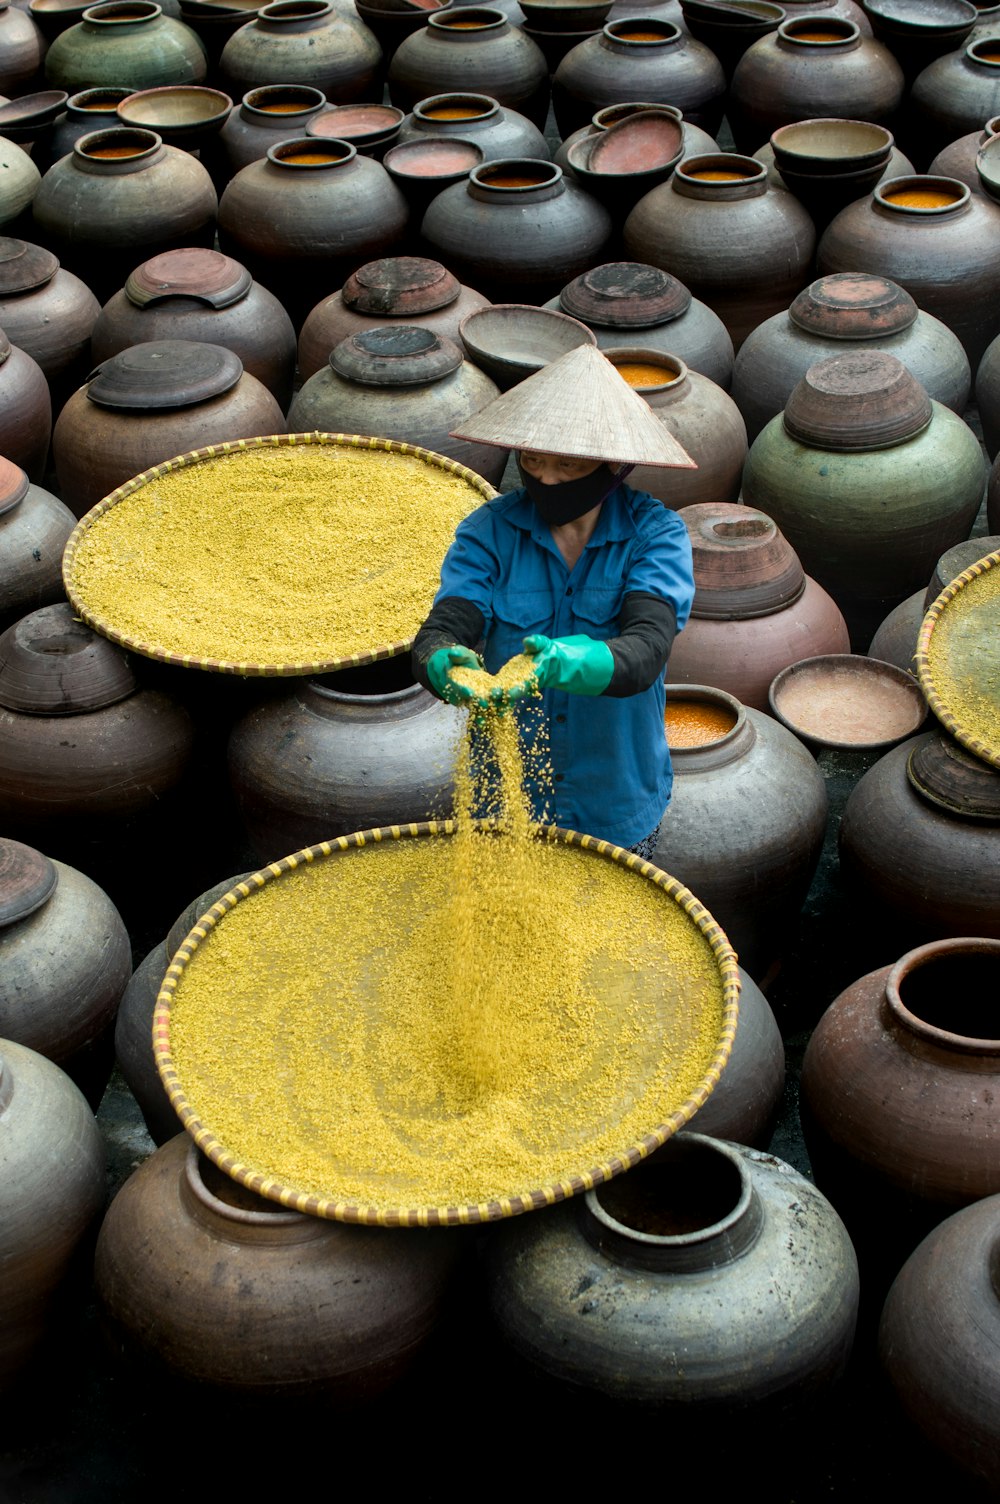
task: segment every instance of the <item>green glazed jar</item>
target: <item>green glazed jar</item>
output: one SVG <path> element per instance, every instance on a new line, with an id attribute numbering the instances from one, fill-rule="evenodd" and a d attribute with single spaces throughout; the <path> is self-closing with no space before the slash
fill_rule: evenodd
<path id="1" fill-rule="evenodd" d="M 195 33 L 182 22 L 162 13 L 161 6 L 149 0 L 109 0 L 85 10 L 82 21 L 63 32 L 51 45 L 44 65 L 48 85 L 72 93 L 104 85 L 130 84 L 134 90 L 166 85 L 204 82 L 208 72 L 206 54 Z"/>
<path id="2" fill-rule="evenodd" d="M 772 518 L 798 553 L 805 569 L 831 593 L 846 617 L 854 646 L 863 649 L 885 614 L 928 580 L 941 553 L 968 536 L 983 497 L 984 465 L 978 440 L 960 417 L 933 400 L 896 357 L 886 353 L 858 351 L 824 360 L 811 367 L 792 393 L 784 412 L 769 422 L 750 449 L 743 481 L 743 500 Z"/>

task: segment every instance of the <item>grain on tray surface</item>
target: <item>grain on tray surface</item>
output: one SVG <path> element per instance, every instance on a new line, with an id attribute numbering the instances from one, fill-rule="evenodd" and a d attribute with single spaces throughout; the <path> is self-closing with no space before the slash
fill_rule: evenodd
<path id="1" fill-rule="evenodd" d="M 147 483 L 104 513 L 83 535 L 73 564 L 72 583 L 86 609 L 128 638 L 182 655 L 241 663 L 323 663 L 412 638 L 430 607 L 439 580 L 440 564 L 459 521 L 485 499 L 468 481 L 410 455 L 328 444 L 300 444 L 247 449 L 177 469 Z"/>
<path id="2" fill-rule="evenodd" d="M 469 1205 L 520 1194 L 580 1173 L 628 1149 L 676 1110 L 703 1079 L 719 1042 L 723 1005 L 721 974 L 709 943 L 676 902 L 641 874 L 573 846 L 537 837 L 522 792 L 522 754 L 516 717 L 501 707 L 473 717 L 456 781 L 457 829 L 453 836 L 391 840 L 348 851 L 284 875 L 236 905 L 200 945 L 176 985 L 169 1036 L 179 1078 L 195 1114 L 241 1162 L 297 1190 L 376 1207 Z M 476 752 L 483 734 L 493 743 L 492 764 Z M 535 778 L 542 776 L 543 744 L 534 738 Z"/>
<path id="3" fill-rule="evenodd" d="M 934 688 L 956 720 L 992 749 L 1000 751 L 1000 565 L 993 565 L 967 583 L 942 612 L 930 637 L 928 657 Z"/>

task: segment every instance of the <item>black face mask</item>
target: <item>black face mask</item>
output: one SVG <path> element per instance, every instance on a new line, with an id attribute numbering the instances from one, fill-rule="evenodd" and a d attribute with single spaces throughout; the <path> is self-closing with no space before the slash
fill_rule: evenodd
<path id="1" fill-rule="evenodd" d="M 542 519 L 548 526 L 560 526 L 576 519 L 601 504 L 611 493 L 632 467 L 623 467 L 613 471 L 604 462 L 588 474 L 579 478 L 551 484 L 545 484 L 525 471 L 518 455 L 517 464 L 523 486 Z"/>

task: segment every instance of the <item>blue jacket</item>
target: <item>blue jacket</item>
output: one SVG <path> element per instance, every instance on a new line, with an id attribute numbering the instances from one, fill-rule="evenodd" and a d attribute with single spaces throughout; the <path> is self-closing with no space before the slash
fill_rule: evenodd
<path id="1" fill-rule="evenodd" d="M 571 572 L 523 488 L 482 505 L 460 525 L 444 562 L 438 599 L 457 596 L 475 603 L 485 618 L 484 662 L 492 673 L 523 648 L 523 638 L 531 632 L 558 638 L 583 634 L 606 641 L 616 636 L 623 597 L 632 590 L 657 595 L 673 605 L 679 630 L 688 620 L 694 591 L 690 543 L 683 520 L 649 495 L 621 485 L 605 500 L 595 530 Z M 624 698 L 579 696 L 546 689 L 541 701 L 553 772 L 552 790 L 531 786 L 534 816 L 625 846 L 635 845 L 656 827 L 669 801 L 673 779 L 664 727 L 664 687 L 660 678 L 647 690 Z M 524 718 L 530 728 L 530 705 Z"/>

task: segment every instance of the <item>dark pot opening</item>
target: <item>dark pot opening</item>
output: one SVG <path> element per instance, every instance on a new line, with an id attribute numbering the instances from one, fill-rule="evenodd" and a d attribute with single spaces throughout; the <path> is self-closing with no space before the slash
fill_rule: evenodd
<path id="1" fill-rule="evenodd" d="M 708 1146 L 682 1140 L 669 1143 L 654 1160 L 596 1190 L 599 1204 L 609 1216 L 624 1226 L 650 1237 L 673 1237 L 689 1235 L 715 1226 L 733 1213 L 742 1198 L 743 1186 L 739 1170 L 732 1160 Z"/>
<path id="2" fill-rule="evenodd" d="M 898 991 L 903 1006 L 920 1021 L 934 1028 L 971 1039 L 995 1040 L 1000 1038 L 1000 953 L 948 953 L 932 956 L 907 970 L 899 982 Z"/>

